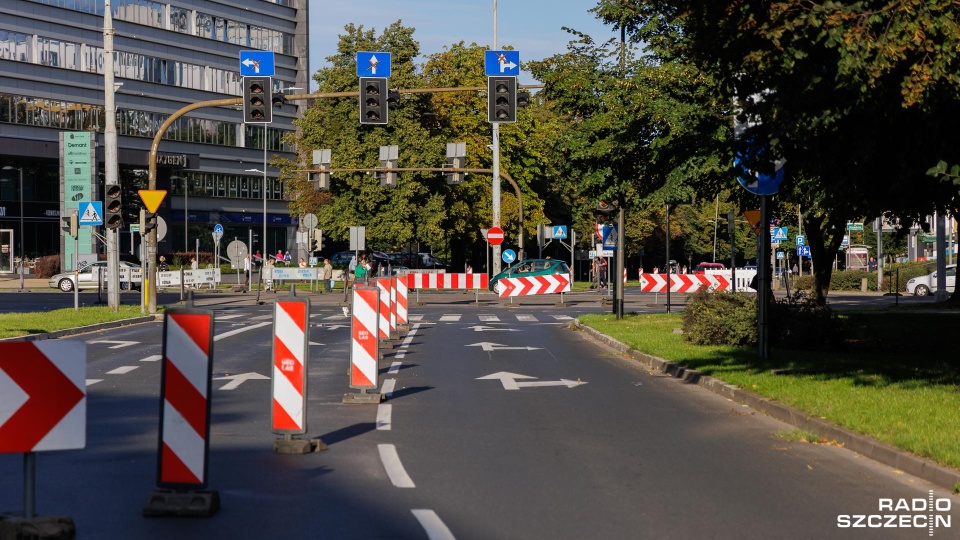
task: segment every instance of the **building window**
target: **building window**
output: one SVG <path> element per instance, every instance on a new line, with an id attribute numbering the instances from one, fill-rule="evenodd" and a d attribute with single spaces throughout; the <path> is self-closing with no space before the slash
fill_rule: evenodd
<path id="1" fill-rule="evenodd" d="M 10 31 L 0 29 L 0 59 L 12 60 L 23 62 L 30 62 L 32 57 L 30 46 L 30 37 L 26 34 Z"/>
<path id="2" fill-rule="evenodd" d="M 170 30 L 181 33 L 189 34 L 189 29 L 190 11 L 179 7 L 170 6 Z"/>

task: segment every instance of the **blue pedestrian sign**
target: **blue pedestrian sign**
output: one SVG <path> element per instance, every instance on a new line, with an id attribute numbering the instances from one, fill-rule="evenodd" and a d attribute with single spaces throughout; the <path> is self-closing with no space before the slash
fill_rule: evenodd
<path id="1" fill-rule="evenodd" d="M 777 251 L 776 254 L 776 258 L 779 260 L 781 260 L 785 258 L 785 253 L 782 251 Z"/>
<path id="2" fill-rule="evenodd" d="M 507 249 L 502 252 L 501 258 L 505 263 L 510 264 L 516 260 L 516 255 L 514 251 L 510 249 Z"/>
<path id="3" fill-rule="evenodd" d="M 787 227 L 774 227 L 772 231 L 771 238 L 772 242 L 788 241 L 787 231 Z"/>
<path id="4" fill-rule="evenodd" d="M 605 250 L 616 250 L 617 248 L 618 232 L 617 227 L 605 225 L 602 228 L 602 245 Z"/>
<path id="5" fill-rule="evenodd" d="M 810 246 L 803 245 L 799 245 L 797 248 L 797 255 L 800 257 L 806 257 L 810 258 L 811 256 Z"/>
<path id="6" fill-rule="evenodd" d="M 567 226 L 561 225 L 557 225 L 552 227 L 552 238 L 557 239 L 564 239 L 568 238 L 567 230 Z"/>
<path id="7" fill-rule="evenodd" d="M 390 77 L 392 68 L 391 63 L 392 57 L 390 52 L 356 52 L 357 77 Z"/>
<path id="8" fill-rule="evenodd" d="M 98 226 L 103 225 L 103 203 L 100 201 L 95 201 L 91 202 L 80 202 L 78 206 L 79 219 L 77 223 L 81 226 Z"/>
<path id="9" fill-rule="evenodd" d="M 519 75 L 520 67 L 520 55 L 519 51 L 491 51 L 487 50 L 484 57 L 485 71 L 486 76 L 515 76 Z"/>
<path id="10" fill-rule="evenodd" d="M 275 56 L 273 51 L 261 51 L 240 51 L 239 55 L 240 67 L 240 74 L 242 77 L 251 76 L 256 76 L 271 77 L 275 76 Z"/>

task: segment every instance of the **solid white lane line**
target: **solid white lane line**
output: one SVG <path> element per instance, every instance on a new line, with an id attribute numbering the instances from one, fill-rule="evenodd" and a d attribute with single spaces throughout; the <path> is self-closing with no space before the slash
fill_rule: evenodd
<path id="1" fill-rule="evenodd" d="M 103 381 L 103 379 L 86 379 L 84 384 L 88 387 Z"/>
<path id="2" fill-rule="evenodd" d="M 122 375 L 130 372 L 138 368 L 140 366 L 122 366 L 116 369 L 106 372 L 106 374 L 111 375 Z"/>
<path id="3" fill-rule="evenodd" d="M 387 374 L 390 375 L 395 375 L 399 373 L 399 369 L 402 365 L 402 362 L 392 362 L 390 369 L 389 369 Z"/>
<path id="4" fill-rule="evenodd" d="M 216 320 L 227 320 L 237 318 L 243 316 L 243 314 L 240 314 L 237 313 L 233 314 L 228 314 L 215 316 Z"/>
<path id="5" fill-rule="evenodd" d="M 157 354 L 159 355 L 152 355 L 141 359 L 140 362 L 153 362 L 161 360 L 163 358 L 162 355 Z"/>
<path id="6" fill-rule="evenodd" d="M 450 530 L 433 510 L 425 509 L 412 509 L 411 511 L 424 529 L 429 539 L 430 540 L 455 540 L 455 538 Z"/>
<path id="7" fill-rule="evenodd" d="M 391 397 L 394 390 L 395 389 L 396 379 L 385 379 L 382 385 L 381 389 L 381 393 L 386 397 Z"/>
<path id="8" fill-rule="evenodd" d="M 225 338 L 258 328 L 272 324 L 272 320 L 267 322 L 263 322 L 246 327 L 241 328 L 222 333 L 214 337 L 214 341 L 218 341 Z"/>
<path id="9" fill-rule="evenodd" d="M 398 454 L 394 445 L 390 444 L 379 444 L 378 449 L 382 463 L 388 476 L 395 487 L 402 488 L 414 488 L 415 484 L 407 474 L 399 458 Z"/>
<path id="10" fill-rule="evenodd" d="M 392 426 L 392 404 L 379 404 L 376 421 L 376 430 L 390 430 Z"/>

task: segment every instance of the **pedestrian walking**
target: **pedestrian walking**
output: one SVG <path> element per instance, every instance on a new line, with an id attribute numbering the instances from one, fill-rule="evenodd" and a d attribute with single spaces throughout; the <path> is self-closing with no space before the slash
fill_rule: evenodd
<path id="1" fill-rule="evenodd" d="M 163 272 L 169 271 L 169 266 L 164 256 L 160 256 L 159 258 L 158 267 L 158 271 Z"/>
<path id="2" fill-rule="evenodd" d="M 244 287 L 248 287 L 250 282 L 250 273 L 251 263 L 250 256 L 251 255 L 247 254 L 244 259 L 243 263 L 243 267 L 245 278 Z"/>

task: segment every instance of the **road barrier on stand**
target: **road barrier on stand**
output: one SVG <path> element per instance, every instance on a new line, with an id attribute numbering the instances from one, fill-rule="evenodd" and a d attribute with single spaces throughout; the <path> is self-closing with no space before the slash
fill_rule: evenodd
<path id="1" fill-rule="evenodd" d="M 396 279 L 396 290 L 397 294 L 396 311 L 397 324 L 402 325 L 408 324 L 408 291 L 407 280 L 401 276 Z"/>
<path id="2" fill-rule="evenodd" d="M 732 286 L 730 276 L 719 273 L 712 273 L 708 274 L 669 274 L 670 292 L 683 293 L 691 293 L 705 287 L 720 291 L 732 290 Z M 639 274 L 641 292 L 666 292 L 668 288 L 667 274 Z M 738 271 L 738 282 L 741 276 Z"/>
<path id="3" fill-rule="evenodd" d="M 390 278 L 390 331 L 392 336 L 397 336 L 397 285 L 400 280 L 397 276 Z"/>
<path id="4" fill-rule="evenodd" d="M 408 287 L 414 289 L 486 289 L 488 286 L 488 278 L 487 274 L 473 273 L 411 273 L 406 276 Z"/>
<path id="5" fill-rule="evenodd" d="M 391 311 L 390 300 L 390 287 L 392 278 L 378 278 L 375 280 L 379 293 L 379 300 L 378 337 L 381 339 L 391 339 L 390 315 Z"/>
<path id="6" fill-rule="evenodd" d="M 272 429 L 274 433 L 284 435 L 305 434 L 307 429 L 306 401 L 309 348 L 309 298 L 290 298 L 276 301 L 274 312 L 272 390 Z"/>
<path id="7" fill-rule="evenodd" d="M 352 310 L 350 366 L 350 387 L 361 392 L 344 394 L 343 403 L 379 403 L 383 398 L 383 394 L 376 392 L 378 388 L 379 366 L 378 367 L 380 341 L 378 337 L 380 320 L 381 292 L 379 287 L 365 286 L 354 286 L 352 296 Z M 367 391 L 374 390 L 373 394 Z"/>
<path id="8" fill-rule="evenodd" d="M 207 486 L 210 425 L 212 371 L 214 348 L 213 330 L 214 316 L 212 311 L 188 308 L 166 310 L 164 320 L 161 378 L 161 401 L 157 480 L 158 489 L 153 492 L 143 510 L 145 517 L 178 516 L 210 517 L 220 508 L 220 499 L 217 490 L 200 491 Z"/>
<path id="9" fill-rule="evenodd" d="M 549 294 L 569 292 L 571 283 L 568 274 L 553 274 L 540 276 L 520 277 L 502 278 L 498 280 L 495 287 L 499 297 L 508 297 Z"/>

